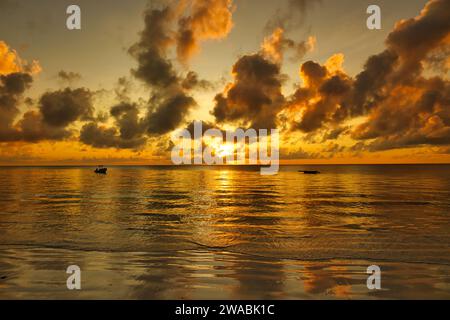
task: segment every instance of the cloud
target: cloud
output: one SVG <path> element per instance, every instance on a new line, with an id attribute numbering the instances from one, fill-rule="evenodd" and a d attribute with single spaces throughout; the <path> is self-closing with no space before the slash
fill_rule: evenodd
<path id="1" fill-rule="evenodd" d="M 202 79 L 200 79 L 197 73 L 193 71 L 189 71 L 186 75 L 184 79 L 182 80 L 181 85 L 184 89 L 189 90 L 200 89 L 207 90 L 211 90 L 215 88 L 214 84 L 209 81 Z"/>
<path id="2" fill-rule="evenodd" d="M 122 139 L 133 139 L 142 135 L 145 131 L 145 126 L 143 122 L 139 117 L 139 110 L 136 104 L 124 103 L 111 107 L 110 114 L 115 118 L 117 126 L 120 128 L 120 135 Z"/>
<path id="3" fill-rule="evenodd" d="M 323 148 L 321 151 L 329 154 L 329 157 L 333 157 L 340 153 L 344 152 L 346 149 L 344 146 L 340 145 L 337 143 L 330 143 Z"/>
<path id="4" fill-rule="evenodd" d="M 26 73 L 12 73 L 5 76 L 0 76 L 0 142 L 7 142 L 19 141 L 36 142 L 43 140 L 62 140 L 70 136 L 71 132 L 62 127 L 55 127 L 45 122 L 42 113 L 38 110 L 33 110 L 27 111 L 16 123 L 15 120 L 20 112 L 18 106 L 24 93 L 30 86 L 33 80 L 30 74 Z"/>
<path id="5" fill-rule="evenodd" d="M 212 129 L 216 129 L 221 131 L 224 137 L 226 136 L 226 131 L 221 129 L 216 123 L 206 121 L 202 121 L 202 130 L 201 134 L 203 138 L 203 136 L 207 130 Z M 190 121 L 192 122 L 189 122 L 185 129 L 189 132 L 192 138 L 194 139 L 194 121 Z"/>
<path id="6" fill-rule="evenodd" d="M 80 80 L 82 78 L 81 74 L 75 72 L 60 70 L 57 75 L 60 80 L 70 83 Z"/>
<path id="7" fill-rule="evenodd" d="M 21 135 L 21 139 L 28 142 L 38 142 L 42 140 L 55 140 L 53 141 L 68 139 L 72 134 L 72 132 L 64 128 L 58 127 L 54 127 L 48 124 L 43 121 L 43 117 L 41 113 L 37 111 L 33 110 L 25 113 L 16 126 L 20 129 Z"/>
<path id="8" fill-rule="evenodd" d="M 264 128 L 276 128 L 276 116 L 284 102 L 284 97 L 281 91 L 283 79 L 280 73 L 280 66 L 264 58 L 260 53 L 242 56 L 234 65 L 232 71 L 234 81 L 228 85 L 224 92 L 216 95 L 214 108 L 212 113 L 220 124 L 226 122 L 236 123 L 245 127 L 250 126 L 255 129 Z"/>
<path id="9" fill-rule="evenodd" d="M 276 28 L 271 35 L 265 38 L 261 45 L 261 49 L 256 53 L 239 57 L 232 69 L 233 82 L 227 84 L 223 92 L 216 95 L 214 108 L 211 113 L 218 123 L 230 123 L 245 127 L 251 127 L 255 129 L 274 129 L 284 122 L 280 114 L 283 110 L 288 107 L 287 102 L 282 92 L 282 87 L 287 77 L 280 72 L 286 51 L 292 51 L 297 59 L 308 51 L 313 49 L 315 41 L 311 36 L 307 41 L 297 42 L 286 37 L 283 28 Z M 306 64 L 305 69 L 310 65 Z"/>
<path id="10" fill-rule="evenodd" d="M 439 73 L 446 76 L 450 69 L 450 45 L 446 45 L 439 48 L 437 49 L 426 57 L 425 65 L 435 72 Z"/>
<path id="11" fill-rule="evenodd" d="M 173 94 L 163 97 L 157 97 L 151 102 L 155 107 L 150 109 L 147 117 L 148 125 L 147 132 L 151 135 L 155 135 L 164 134 L 174 130 L 182 124 L 192 107 L 197 105 L 193 98 L 181 92 L 177 94 Z"/>
<path id="12" fill-rule="evenodd" d="M 139 41 L 130 48 L 130 53 L 135 57 L 138 62 L 138 67 L 133 70 L 133 74 L 139 79 L 143 80 L 148 86 L 152 90 L 152 94 L 149 100 L 148 111 L 146 119 L 147 123 L 147 133 L 150 135 L 158 135 L 165 134 L 175 129 L 182 124 L 192 108 L 197 105 L 195 101 L 187 92 L 194 86 L 192 75 L 190 79 L 182 79 L 177 73 L 174 68 L 171 60 L 167 57 L 170 46 L 174 44 L 172 37 L 171 24 L 179 15 L 180 7 L 167 6 L 162 9 L 148 9 L 145 13 L 145 28 L 141 33 Z"/>
<path id="13" fill-rule="evenodd" d="M 418 84 L 406 86 L 397 86 L 389 97 L 385 98 L 369 115 L 367 121 L 355 128 L 352 133 L 352 137 L 357 140 L 370 140 L 366 149 L 373 151 L 422 145 L 437 145 L 450 144 L 450 83 L 439 78 L 434 78 L 427 80 L 423 79 Z"/>
<path id="14" fill-rule="evenodd" d="M 344 56 L 340 54 L 333 55 L 326 62 L 306 61 L 300 65 L 300 82 L 291 96 L 284 96 L 282 89 L 286 76 L 280 73 L 285 57 L 298 59 L 314 48 L 314 37 L 301 41 L 296 41 L 287 36 L 289 30 L 301 24 L 307 12 L 321 1 L 290 0 L 285 11 L 279 11 L 271 21 L 271 34 L 265 38 L 258 52 L 238 57 L 232 68 L 232 79 L 221 92 L 216 95 L 211 113 L 219 125 L 230 123 L 243 127 L 264 128 L 280 127 L 303 133 L 305 141 L 330 142 L 321 152 L 336 154 L 343 150 L 336 140 L 346 136 L 355 140 L 353 151 L 374 151 L 434 145 L 444 149 L 450 144 L 450 86 L 448 78 L 450 43 L 450 2 L 443 0 L 429 1 L 417 17 L 399 21 L 386 38 L 384 49 L 368 58 L 360 73 L 355 76 L 348 75 L 343 68 Z M 36 61 L 28 63 L 4 42 L 0 41 L 0 142 L 19 141 L 63 140 L 73 136 L 78 123 L 85 122 L 79 136 L 80 141 L 93 147 L 139 149 L 155 139 L 185 125 L 190 112 L 198 105 L 192 95 L 193 90 L 210 90 L 215 86 L 187 67 L 191 57 L 200 50 L 200 46 L 204 41 L 222 39 L 229 34 L 233 26 L 232 16 L 234 10 L 231 0 L 184 0 L 149 8 L 144 13 L 144 28 L 129 52 L 137 63 L 131 74 L 146 85 L 149 97 L 146 103 L 133 104 L 130 98 L 130 82 L 125 78 L 120 79 L 116 92 L 118 103 L 105 115 L 98 116 L 94 109 L 92 92 L 86 88 L 66 89 L 45 93 L 34 101 L 24 96 L 40 66 Z M 62 70 L 58 74 L 60 79 L 70 82 L 80 78 L 79 74 Z M 288 154 L 309 157 L 303 149 Z M 19 106 L 23 103 L 28 108 L 22 115 Z M 178 71 L 179 61 L 184 68 Z"/>
<path id="15" fill-rule="evenodd" d="M 5 42 L 1 41 L 0 42 L 0 75 L 6 75 L 12 73 L 20 72 L 21 68 L 19 64 L 19 60 L 18 56 L 16 52 L 11 50 L 10 49 Z"/>
<path id="16" fill-rule="evenodd" d="M 350 128 L 350 126 L 344 126 L 340 127 L 337 127 L 325 132 L 322 138 L 322 142 L 324 142 L 328 140 L 337 140 L 340 136 L 348 133 Z"/>
<path id="17" fill-rule="evenodd" d="M 291 124 L 292 128 L 311 134 L 321 134 L 323 140 L 329 140 L 332 128 L 341 127 L 342 123 L 354 118 L 363 116 L 366 120 L 349 130 L 345 130 L 345 134 L 350 133 L 352 138 L 361 142 L 357 144 L 359 150 L 375 151 L 426 145 L 444 145 L 450 143 L 450 84 L 446 77 L 437 75 L 426 77 L 425 69 L 431 58 L 445 64 L 447 57 L 442 53 L 447 51 L 450 40 L 450 5 L 449 1 L 435 0 L 429 2 L 417 17 L 400 21 L 387 37 L 385 50 L 368 58 L 362 71 L 353 78 L 347 75 L 342 68 L 342 56 L 335 55 L 323 65 L 309 60 L 302 65 L 300 74 L 303 81 L 293 96 L 288 99 L 288 106 L 284 108 L 295 120 Z"/>
<path id="18" fill-rule="evenodd" d="M 340 116 L 347 117 L 353 117 L 366 114 L 373 109 L 381 98 L 381 90 L 386 83 L 387 77 L 391 75 L 399 57 L 394 53 L 388 50 L 386 50 L 381 53 L 370 57 L 365 64 L 363 71 L 356 76 L 351 100 L 347 106 L 345 112 L 346 113 Z"/>
<path id="19" fill-rule="evenodd" d="M 174 69 L 172 61 L 168 58 L 168 51 L 172 46 L 176 47 L 178 59 L 182 62 L 186 62 L 194 53 L 198 52 L 200 42 L 212 39 L 222 39 L 228 35 L 233 25 L 232 16 L 232 0 L 185 0 L 176 4 L 172 3 L 160 9 L 149 8 L 144 12 L 145 27 L 140 36 L 140 40 L 129 49 L 129 53 L 136 58 L 139 64 L 137 68 L 133 70 L 134 75 L 151 86 L 166 87 L 179 81 L 178 75 Z M 178 26 L 178 30 L 174 30 L 174 24 Z"/>
<path id="20" fill-rule="evenodd" d="M 88 123 L 83 126 L 80 133 L 80 141 L 88 145 L 92 146 L 96 148 L 107 148 L 130 149 L 137 149 L 145 144 L 146 138 L 144 137 L 129 139 L 122 139 L 114 126 L 109 128 L 99 125 L 93 122 L 92 123 Z"/>
<path id="21" fill-rule="evenodd" d="M 344 101 L 348 98 L 352 88 L 352 80 L 345 74 L 341 71 L 341 67 L 336 67 L 335 63 L 337 59 L 334 55 L 323 65 L 312 61 L 308 61 L 302 64 L 300 71 L 300 76 L 304 83 L 299 86 L 294 94 L 289 99 L 285 108 L 287 113 L 291 115 L 290 125 L 294 130 L 298 129 L 306 133 L 311 133 L 323 128 L 325 124 L 332 123 L 335 125 L 340 122 L 336 118 L 344 104 Z M 297 118 L 300 114 L 300 119 Z"/>
<path id="22" fill-rule="evenodd" d="M 94 108 L 92 102 L 93 93 L 87 89 L 83 88 L 73 89 L 67 88 L 62 90 L 44 93 L 41 97 L 39 103 L 39 109 L 42 114 L 44 122 L 52 126 L 59 127 L 64 127 L 76 121 L 80 120 L 85 121 L 93 119 Z"/>
<path id="23" fill-rule="evenodd" d="M 261 48 L 263 55 L 272 61 L 278 63 L 282 63 L 284 57 L 284 53 L 288 50 L 293 51 L 293 60 L 299 60 L 308 52 L 313 50 L 315 46 L 316 40 L 314 37 L 309 37 L 307 41 L 302 41 L 298 43 L 291 39 L 286 37 L 284 29 L 277 27 L 274 31 L 270 36 L 265 38 L 262 44 Z"/>
<path id="24" fill-rule="evenodd" d="M 107 127 L 94 122 L 87 123 L 83 126 L 80 133 L 80 141 L 85 144 L 98 148 L 138 149 L 145 145 L 147 141 L 147 137 L 145 137 L 146 125 L 143 118 L 142 120 L 139 116 L 139 110 L 136 104 L 123 102 L 114 106 L 110 109 L 110 113 L 115 121 L 115 127 Z"/>
<path id="25" fill-rule="evenodd" d="M 301 148 L 296 148 L 296 150 L 294 150 L 286 148 L 281 148 L 280 151 L 280 159 L 285 160 L 295 160 L 316 159 L 320 159 L 325 158 L 320 153 L 314 152 L 308 152 Z"/>
<path id="26" fill-rule="evenodd" d="M 209 82 L 199 78 L 197 73 L 189 71 L 184 78 L 176 71 L 169 54 L 172 47 L 179 45 L 178 39 L 173 28 L 174 23 L 182 21 L 188 21 L 196 36 L 198 41 L 213 38 L 220 38 L 225 31 L 221 28 L 221 24 L 226 17 L 215 17 L 224 13 L 223 8 L 228 8 L 230 1 L 184 1 L 177 4 L 172 3 L 161 8 L 149 8 L 144 13 L 145 26 L 138 41 L 130 47 L 129 52 L 136 60 L 138 64 L 136 68 L 131 71 L 133 75 L 144 82 L 151 91 L 145 116 L 141 118 L 137 106 L 129 101 L 130 82 L 125 78 L 119 79 L 119 84 L 116 90 L 117 97 L 123 102 L 111 108 L 110 113 L 114 120 L 114 126 L 110 127 L 100 125 L 95 121 L 85 124 L 80 133 L 80 141 L 88 145 L 100 148 L 115 148 L 138 149 L 147 143 L 147 136 L 158 136 L 166 134 L 182 125 L 189 113 L 198 103 L 189 95 L 189 91 L 200 88 L 206 89 L 212 86 Z M 186 11 L 185 4 L 191 5 L 191 15 L 182 14 Z M 216 21 L 206 21 L 210 18 L 217 18 Z"/>
<path id="27" fill-rule="evenodd" d="M 233 27 L 232 14 L 232 0 L 193 0 L 189 1 L 190 11 L 189 15 L 181 17 L 178 22 L 178 30 L 176 39 L 177 43 L 177 53 L 178 59 L 182 62 L 187 62 L 193 55 L 199 51 L 199 43 L 206 40 L 215 39 L 221 39 L 227 36 Z"/>
<path id="28" fill-rule="evenodd" d="M 395 26 L 394 31 L 389 34 L 386 41 L 388 48 L 399 56 L 401 65 L 398 71 L 402 76 L 405 72 L 410 75 L 415 75 L 422 70 L 422 64 L 427 55 L 434 50 L 450 43 L 449 31 L 450 29 L 450 2 L 447 0 L 434 0 L 428 2 L 418 17 L 399 21 Z"/>
<path id="29" fill-rule="evenodd" d="M 139 41 L 132 46 L 129 50 L 130 54 L 138 60 L 138 67 L 132 71 L 135 76 L 149 85 L 161 88 L 167 87 L 177 82 L 178 78 L 171 62 L 167 57 L 167 50 L 173 42 L 171 35 L 170 26 L 176 16 L 174 8 L 168 6 L 162 9 L 148 9 L 144 14 L 144 18 L 145 26 L 143 31 L 141 32 Z"/>
<path id="30" fill-rule="evenodd" d="M 21 59 L 15 50 L 10 49 L 4 41 L 0 41 L 0 75 L 7 75 L 11 73 L 18 73 L 22 72 L 23 73 L 36 74 L 40 72 L 41 68 L 38 62 L 34 60 L 30 63 Z"/>
<path id="31" fill-rule="evenodd" d="M 15 119 L 18 115 L 20 111 L 19 110 L 18 105 L 22 96 L 25 91 L 31 84 L 33 79 L 28 73 L 11 73 L 7 75 L 0 75 L 0 141 L 13 141 L 19 139 L 20 133 L 13 125 Z"/>
<path id="32" fill-rule="evenodd" d="M 116 96 L 119 101 L 129 101 L 130 99 L 130 94 L 133 88 L 133 86 L 131 80 L 126 77 L 120 77 L 117 81 L 116 87 L 115 87 L 114 91 Z"/>
<path id="33" fill-rule="evenodd" d="M 389 66 L 381 76 L 377 75 L 373 92 L 367 121 L 356 127 L 351 134 L 354 139 L 367 141 L 364 145 L 367 150 L 373 151 L 424 145 L 435 145 L 450 144 L 450 82 L 444 77 L 435 76 L 427 78 L 422 74 L 428 58 L 432 53 L 445 51 L 450 41 L 450 2 L 441 0 L 429 1 L 418 17 L 399 22 L 387 38 L 386 42 L 388 49 L 382 54 L 386 56 L 397 57 L 389 62 Z"/>
<path id="34" fill-rule="evenodd" d="M 31 142 L 36 142 L 45 139 L 50 139 L 59 140 L 67 137 L 70 133 L 64 130 L 54 129 L 42 122 L 42 114 L 36 111 L 29 111 L 24 114 L 21 119 L 15 122 L 20 113 L 19 106 L 27 89 L 31 86 L 33 79 L 32 75 L 36 73 L 40 72 L 41 68 L 37 62 L 28 63 L 20 59 L 16 51 L 10 49 L 4 42 L 0 41 L 0 142 L 26 141 Z M 24 102 L 31 103 L 31 99 L 27 98 Z"/>

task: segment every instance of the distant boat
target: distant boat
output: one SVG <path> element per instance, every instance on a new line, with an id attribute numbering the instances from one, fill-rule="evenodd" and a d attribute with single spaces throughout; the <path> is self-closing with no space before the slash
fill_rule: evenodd
<path id="1" fill-rule="evenodd" d="M 98 174 L 106 174 L 107 172 L 107 168 L 106 168 L 102 166 L 98 166 L 95 170 L 94 172 Z"/>
<path id="2" fill-rule="evenodd" d="M 301 172 L 305 174 L 317 174 L 321 173 L 319 171 L 311 170 L 300 170 L 297 172 Z"/>

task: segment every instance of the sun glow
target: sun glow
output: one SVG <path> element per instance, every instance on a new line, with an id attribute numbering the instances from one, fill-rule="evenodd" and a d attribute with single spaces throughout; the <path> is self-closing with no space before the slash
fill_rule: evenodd
<path id="1" fill-rule="evenodd" d="M 228 144 L 224 143 L 226 144 L 221 144 L 213 147 L 216 152 L 216 155 L 220 157 L 225 157 L 233 155 L 234 150 L 234 146 L 232 144 Z"/>

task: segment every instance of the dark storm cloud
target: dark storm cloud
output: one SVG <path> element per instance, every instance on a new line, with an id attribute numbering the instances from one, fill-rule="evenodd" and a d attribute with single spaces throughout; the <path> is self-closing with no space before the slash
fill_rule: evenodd
<path id="1" fill-rule="evenodd" d="M 312 104 L 309 108 L 306 109 L 302 116 L 302 120 L 298 122 L 295 126 L 295 128 L 307 133 L 320 129 L 325 121 L 329 118 L 329 114 L 334 110 L 330 110 L 333 106 L 329 104 L 326 100 L 321 100 L 316 103 Z"/>
<path id="2" fill-rule="evenodd" d="M 39 111 L 32 110 L 25 113 L 16 126 L 20 129 L 22 140 L 29 142 L 38 142 L 42 140 L 63 140 L 70 137 L 72 134 L 72 132 L 64 128 L 58 127 L 54 127 L 44 122 L 42 115 Z"/>
<path id="3" fill-rule="evenodd" d="M 89 145 L 98 148 L 111 148 L 120 146 L 117 129 L 113 127 L 109 128 L 103 126 L 99 126 L 96 122 L 92 122 L 84 125 L 83 126 L 80 133 L 80 141 L 87 145 Z"/>
<path id="4" fill-rule="evenodd" d="M 93 119 L 94 108 L 92 104 L 93 93 L 87 89 L 83 88 L 73 89 L 67 88 L 62 90 L 44 93 L 41 97 L 39 103 L 39 108 L 43 116 L 43 121 L 51 126 L 60 127 L 64 127 L 78 120 L 82 120 L 84 121 Z"/>
<path id="5" fill-rule="evenodd" d="M 140 40 L 130 48 L 130 52 L 136 59 L 138 63 L 138 67 L 133 72 L 134 75 L 145 82 L 153 92 L 149 102 L 149 109 L 146 117 L 147 125 L 147 133 L 150 135 L 156 135 L 165 134 L 175 129 L 184 122 L 185 118 L 196 104 L 195 100 L 185 92 L 189 89 L 182 86 L 182 80 L 178 75 L 174 69 L 171 61 L 167 56 L 167 52 L 170 47 L 174 43 L 172 37 L 171 24 L 177 17 L 177 8 L 169 6 L 162 9 L 148 9 L 145 13 L 145 27 L 140 36 Z M 185 86 L 193 85 L 193 83 L 185 83 Z M 188 82 L 193 79 L 187 79 Z"/>
<path id="6" fill-rule="evenodd" d="M 177 82 L 178 78 L 171 62 L 166 55 L 166 51 L 173 42 L 171 36 L 170 27 L 175 17 L 175 13 L 172 7 L 168 6 L 162 9 L 148 9 L 144 14 L 144 18 L 145 26 L 143 31 L 141 32 L 139 41 L 129 49 L 130 54 L 138 60 L 138 67 L 132 71 L 134 75 L 145 82 L 150 86 L 155 86 L 161 88 L 169 86 Z"/>
<path id="7" fill-rule="evenodd" d="M 110 113 L 115 119 L 116 124 L 120 131 L 120 138 L 126 140 L 137 140 L 142 137 L 145 131 L 145 124 L 142 119 L 139 118 L 139 111 L 138 107 L 134 104 L 126 103 L 121 103 L 111 108 Z"/>
<path id="8" fill-rule="evenodd" d="M 137 149 L 143 146 L 146 142 L 146 138 L 144 137 L 129 139 L 124 139 L 120 138 L 120 135 L 115 127 L 110 127 L 110 128 L 99 125 L 93 122 L 84 125 L 81 130 L 80 135 L 80 141 L 88 145 L 98 148 L 107 148 L 130 149 Z"/>
<path id="9" fill-rule="evenodd" d="M 160 98 L 155 98 L 151 103 L 156 107 L 153 109 L 151 108 L 147 116 L 147 121 L 148 125 L 147 132 L 151 135 L 160 134 L 164 134 L 174 130 L 182 123 L 189 112 L 196 104 L 195 100 L 191 97 L 181 92 L 179 93 Z"/>
<path id="10" fill-rule="evenodd" d="M 396 64 L 398 57 L 395 53 L 388 50 L 386 50 L 381 53 L 370 57 L 365 64 L 363 71 L 356 76 L 355 81 L 353 94 L 351 103 L 348 103 L 350 107 L 346 110 L 347 114 L 345 116 L 353 117 L 363 115 L 370 111 L 375 106 L 377 101 L 380 100 L 381 96 L 380 90 L 386 83 L 388 76 L 390 76 Z"/>
<path id="11" fill-rule="evenodd" d="M 32 78 L 29 74 L 23 73 L 13 73 L 8 75 L 0 75 L 0 141 L 12 141 L 20 139 L 20 132 L 13 126 L 15 118 L 18 116 L 19 112 L 18 105 L 21 98 L 26 89 L 32 84 Z"/>
<path id="12" fill-rule="evenodd" d="M 22 96 L 32 83 L 32 78 L 29 74 L 21 73 L 14 73 L 4 76 L 0 76 L 0 141 L 5 142 L 19 141 L 36 142 L 43 140 L 62 140 L 67 138 L 71 135 L 70 131 L 66 130 L 64 126 L 60 126 L 56 127 L 46 122 L 40 110 L 35 110 L 27 111 L 16 123 L 14 122 L 19 113 L 18 105 Z"/>
<path id="13" fill-rule="evenodd" d="M 146 126 L 144 121 L 139 116 L 139 109 L 135 104 L 125 103 L 120 103 L 120 104 L 113 106 L 110 111 L 111 116 L 115 119 L 115 127 L 107 127 L 94 122 L 86 124 L 82 127 L 80 134 L 80 141 L 85 144 L 98 148 L 138 149 L 146 144 L 147 140 L 144 134 L 145 134 Z"/>
<path id="14" fill-rule="evenodd" d="M 282 84 L 282 78 L 279 65 L 271 62 L 266 59 L 260 54 L 242 56 L 234 65 L 232 71 L 234 82 L 229 84 L 225 92 L 217 95 L 215 98 L 215 106 L 212 112 L 218 122 L 233 122 L 244 126 L 245 127 L 249 125 L 253 128 L 257 129 L 262 128 L 276 128 L 276 116 L 280 109 L 284 101 L 284 97 L 281 92 Z"/>
<path id="15" fill-rule="evenodd" d="M 24 93 L 27 88 L 29 87 L 33 80 L 31 76 L 27 73 L 12 73 L 8 75 L 0 75 L 1 87 L 1 93 L 3 98 L 10 97 L 16 97 Z"/>

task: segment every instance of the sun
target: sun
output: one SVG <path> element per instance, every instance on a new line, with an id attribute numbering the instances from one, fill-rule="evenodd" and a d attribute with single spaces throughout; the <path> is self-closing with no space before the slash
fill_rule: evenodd
<path id="1" fill-rule="evenodd" d="M 215 149 L 216 151 L 216 155 L 220 157 L 226 157 L 232 155 L 233 155 L 234 150 L 234 146 L 232 144 L 228 144 L 224 143 L 226 144 L 221 144 L 216 147 Z"/>

